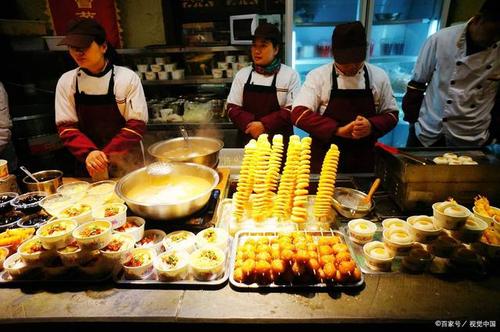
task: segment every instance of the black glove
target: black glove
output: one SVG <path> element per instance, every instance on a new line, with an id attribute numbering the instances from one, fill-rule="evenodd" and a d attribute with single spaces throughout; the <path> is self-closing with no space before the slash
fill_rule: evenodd
<path id="1" fill-rule="evenodd" d="M 404 114 L 404 119 L 410 123 L 415 123 L 418 119 L 419 113 L 423 100 L 426 87 L 425 83 L 421 83 L 414 81 L 410 81 L 407 87 L 407 91 L 403 98 L 402 103 L 402 107 Z"/>

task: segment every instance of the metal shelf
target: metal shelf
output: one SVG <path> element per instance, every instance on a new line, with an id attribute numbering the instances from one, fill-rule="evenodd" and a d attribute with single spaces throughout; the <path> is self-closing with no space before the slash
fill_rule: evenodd
<path id="1" fill-rule="evenodd" d="M 417 58 L 417 56 L 396 55 L 389 55 L 387 56 L 375 56 L 370 58 L 368 62 L 375 63 L 386 63 L 405 62 L 416 62 Z"/>
<path id="2" fill-rule="evenodd" d="M 428 23 L 430 22 L 430 19 L 426 18 L 419 18 L 421 19 L 417 19 L 397 20 L 383 20 L 379 21 L 375 20 L 373 21 L 373 25 L 394 25 L 409 24 Z"/>
<path id="3" fill-rule="evenodd" d="M 150 54 L 173 53 L 193 53 L 216 52 L 243 51 L 247 51 L 249 47 L 243 46 L 201 46 L 197 47 L 174 47 L 152 48 L 143 48 L 121 49 L 117 49 L 118 54 Z"/>
<path id="4" fill-rule="evenodd" d="M 295 62 L 296 65 L 322 65 L 330 62 L 334 60 L 330 57 L 314 57 L 312 58 L 308 58 L 296 59 Z"/>
<path id="5" fill-rule="evenodd" d="M 334 22 L 311 22 L 299 23 L 295 23 L 295 27 L 332 27 L 341 24 L 348 23 L 348 21 L 336 21 Z"/>
<path id="6" fill-rule="evenodd" d="M 225 84 L 232 83 L 233 78 L 215 78 L 208 76 L 195 76 L 189 77 L 189 76 L 184 79 L 178 80 L 142 80 L 142 85 L 177 85 L 200 84 Z"/>

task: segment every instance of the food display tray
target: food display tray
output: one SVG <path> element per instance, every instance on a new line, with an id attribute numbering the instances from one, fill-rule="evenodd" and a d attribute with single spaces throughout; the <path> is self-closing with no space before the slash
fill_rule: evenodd
<path id="1" fill-rule="evenodd" d="M 153 271 L 143 279 L 137 280 L 128 279 L 124 277 L 123 269 L 119 269 L 116 273 L 113 274 L 113 280 L 119 287 L 130 288 L 169 288 L 173 289 L 177 288 L 182 289 L 190 288 L 197 289 L 215 289 L 222 288 L 228 280 L 229 276 L 229 267 L 230 263 L 229 258 L 230 254 L 231 242 L 230 242 L 227 249 L 225 266 L 223 274 L 216 279 L 207 281 L 197 280 L 192 277 L 192 273 L 190 273 L 188 278 L 184 280 L 172 281 L 165 281 L 159 280 L 158 276 L 155 270 Z"/>
<path id="2" fill-rule="evenodd" d="M 56 277 L 46 277 L 41 269 L 36 269 L 36 270 L 21 278 L 16 279 L 12 278 L 6 270 L 0 272 L 0 287 L 12 287 L 27 286 L 31 285 L 36 286 L 53 286 L 68 286 L 94 284 L 102 283 L 112 279 L 113 273 L 107 273 L 98 277 L 92 277 L 86 276 L 76 271 L 72 270 L 69 271 Z"/>
<path id="3" fill-rule="evenodd" d="M 270 283 L 268 284 L 261 284 L 253 283 L 249 284 L 236 281 L 234 278 L 234 270 L 236 259 L 236 252 L 240 244 L 244 243 L 246 239 L 250 237 L 269 236 L 276 236 L 281 232 L 275 231 L 244 230 L 238 232 L 234 238 L 231 253 L 231 260 L 229 280 L 230 284 L 237 290 L 256 291 L 266 290 L 267 291 L 281 291 L 281 292 L 312 289 L 316 291 L 323 291 L 355 289 L 364 285 L 364 277 L 362 272 L 361 278 L 358 282 L 354 283 L 338 284 L 340 283 L 321 283 L 307 284 L 303 283 L 283 284 Z M 354 260 L 352 249 L 345 240 L 345 236 L 341 232 L 334 230 L 328 231 L 300 231 L 315 236 L 322 236 L 335 235 L 339 236 L 349 249 L 351 256 Z"/>

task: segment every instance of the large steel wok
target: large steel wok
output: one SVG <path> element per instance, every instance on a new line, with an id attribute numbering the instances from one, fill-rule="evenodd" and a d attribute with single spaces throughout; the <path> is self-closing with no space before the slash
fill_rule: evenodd
<path id="1" fill-rule="evenodd" d="M 208 201 L 212 191 L 219 182 L 219 177 L 216 171 L 206 166 L 192 163 L 171 163 L 172 170 L 169 176 L 174 177 L 179 174 L 197 177 L 207 180 L 211 184 L 203 192 L 187 200 L 172 202 L 165 204 L 153 204 L 142 201 L 135 201 L 126 195 L 131 191 L 138 186 L 146 187 L 151 180 L 151 175 L 148 174 L 146 166 L 128 174 L 119 180 L 115 188 L 116 195 L 125 201 L 128 206 L 135 214 L 148 219 L 163 220 L 168 220 L 182 218 L 188 216 L 201 209 Z"/>

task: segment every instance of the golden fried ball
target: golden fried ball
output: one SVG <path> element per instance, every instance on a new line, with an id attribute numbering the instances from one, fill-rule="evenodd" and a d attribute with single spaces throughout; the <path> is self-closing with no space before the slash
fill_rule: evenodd
<path id="1" fill-rule="evenodd" d="M 356 266 L 356 264 L 351 260 L 347 261 L 342 261 L 338 266 L 339 271 L 343 274 L 347 274 L 349 275 L 353 273 Z"/>
<path id="2" fill-rule="evenodd" d="M 344 251 L 348 251 L 348 248 L 346 244 L 340 243 L 338 243 L 334 245 L 333 244 L 332 248 L 335 254 L 337 254 Z"/>
<path id="3" fill-rule="evenodd" d="M 281 259 L 285 260 L 286 261 L 290 261 L 292 260 L 294 256 L 294 252 L 293 251 L 288 249 L 285 249 L 281 251 Z"/>
<path id="4" fill-rule="evenodd" d="M 243 282 L 245 279 L 245 274 L 243 272 L 242 268 L 236 268 L 234 271 L 233 276 L 234 280 L 238 282 Z"/>
<path id="5" fill-rule="evenodd" d="M 336 271 L 335 267 L 333 263 L 326 263 L 323 268 L 323 269 L 326 279 L 331 280 L 333 280 L 335 276 L 336 272 Z"/>
<path id="6" fill-rule="evenodd" d="M 321 268 L 321 267 L 317 259 L 315 258 L 310 258 L 308 262 L 308 266 L 311 270 L 315 271 Z"/>
<path id="7" fill-rule="evenodd" d="M 322 267 L 324 267 L 324 265 L 328 263 L 332 263 L 333 264 L 335 260 L 335 257 L 332 255 L 322 255 L 324 256 L 320 256 L 319 262 Z"/>
<path id="8" fill-rule="evenodd" d="M 256 264 L 254 259 L 248 259 L 246 260 L 245 260 L 242 266 L 242 272 L 247 276 L 253 274 L 255 269 Z"/>
<path id="9" fill-rule="evenodd" d="M 255 265 L 255 273 L 258 275 L 262 274 L 266 274 L 270 273 L 271 269 L 271 265 L 269 262 L 261 260 L 259 260 Z"/>
<path id="10" fill-rule="evenodd" d="M 351 260 L 351 256 L 349 252 L 344 251 L 339 253 L 338 253 L 335 258 L 335 260 L 336 264 L 340 264 L 343 261 L 347 261 Z"/>
<path id="11" fill-rule="evenodd" d="M 328 245 L 320 245 L 318 251 L 319 251 L 319 255 L 321 256 L 325 255 L 329 255 L 333 253 L 334 252 L 332 248 Z"/>
<path id="12" fill-rule="evenodd" d="M 271 263 L 271 268 L 273 273 L 278 275 L 284 273 L 286 269 L 286 265 L 284 261 L 279 259 L 274 259 Z"/>
<path id="13" fill-rule="evenodd" d="M 270 262 L 272 259 L 271 254 L 269 252 L 265 252 L 265 251 L 263 252 L 259 252 L 256 257 L 256 260 L 259 261 L 265 261 Z"/>

